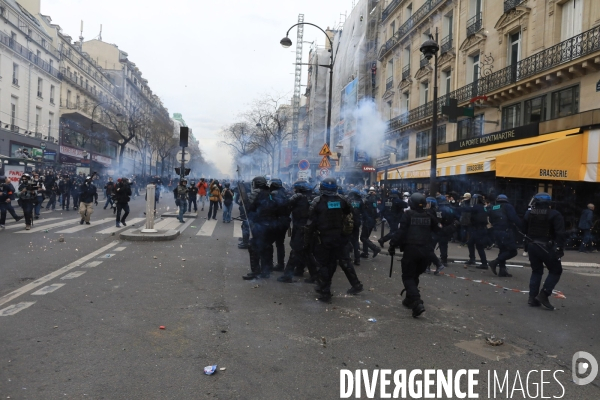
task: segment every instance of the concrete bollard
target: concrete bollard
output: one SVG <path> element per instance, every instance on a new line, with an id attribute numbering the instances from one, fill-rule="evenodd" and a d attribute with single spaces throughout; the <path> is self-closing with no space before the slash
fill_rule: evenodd
<path id="1" fill-rule="evenodd" d="M 150 183 L 146 188 L 146 222 L 145 229 L 141 229 L 141 233 L 155 233 L 159 232 L 154 228 L 154 215 L 155 195 L 156 187 Z"/>

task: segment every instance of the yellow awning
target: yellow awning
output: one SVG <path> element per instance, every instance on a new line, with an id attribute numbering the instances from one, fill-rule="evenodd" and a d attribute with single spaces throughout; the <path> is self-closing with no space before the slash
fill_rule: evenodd
<path id="1" fill-rule="evenodd" d="M 548 180 L 559 180 L 576 181 L 580 180 L 580 171 L 582 164 L 582 147 L 584 140 L 584 135 L 576 135 L 519 149 L 511 149 L 514 150 L 496 157 L 496 177 L 507 177 Z"/>
<path id="2" fill-rule="evenodd" d="M 600 177 L 599 167 L 600 159 L 600 129 L 584 130 L 581 155 L 580 180 L 588 182 L 600 182 Z"/>

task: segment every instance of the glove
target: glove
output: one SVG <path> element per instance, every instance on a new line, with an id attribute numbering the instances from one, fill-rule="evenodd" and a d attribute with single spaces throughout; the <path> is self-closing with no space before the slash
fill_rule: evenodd
<path id="1" fill-rule="evenodd" d="M 393 246 L 389 246 L 388 250 L 388 254 L 393 257 L 395 254 L 395 247 Z"/>
<path id="2" fill-rule="evenodd" d="M 554 250 L 556 257 L 560 259 L 561 258 L 564 256 L 564 251 L 561 247 L 557 246 L 554 249 Z"/>
<path id="3" fill-rule="evenodd" d="M 95 201 L 95 205 L 98 206 L 98 201 Z"/>

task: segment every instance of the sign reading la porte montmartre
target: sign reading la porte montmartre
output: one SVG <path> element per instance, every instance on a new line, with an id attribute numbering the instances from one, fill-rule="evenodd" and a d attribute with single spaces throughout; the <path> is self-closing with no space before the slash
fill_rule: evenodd
<path id="1" fill-rule="evenodd" d="M 520 127 L 513 128 L 480 136 L 448 143 L 449 151 L 455 151 L 472 148 L 490 145 L 521 139 L 537 136 L 539 135 L 539 124 L 535 123 Z"/>

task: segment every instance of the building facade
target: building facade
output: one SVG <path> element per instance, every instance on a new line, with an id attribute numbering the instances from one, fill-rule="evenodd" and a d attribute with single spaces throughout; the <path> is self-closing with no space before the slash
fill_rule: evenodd
<path id="1" fill-rule="evenodd" d="M 58 69 L 60 58 L 55 42 L 38 17 L 14 0 L 1 0 L 0 5 L 0 19 L 3 23 L 0 33 L 0 154 L 7 157 L 20 157 L 25 151 L 30 157 L 23 157 L 24 161 L 18 164 L 23 168 L 27 165 L 31 166 L 40 161 L 51 163 L 57 161 L 59 131 L 58 127 L 59 109 L 58 91 L 61 83 Z M 13 162 L 5 159 L 3 164 L 9 164 Z"/>
<path id="2" fill-rule="evenodd" d="M 588 156 L 583 163 L 580 149 L 570 159 L 581 160 L 581 167 L 567 175 L 541 162 L 529 163 L 529 172 L 501 169 L 510 153 L 524 150 L 521 146 L 530 145 L 532 153 L 520 155 L 535 158 L 534 148 L 548 142 L 565 139 L 569 135 L 580 135 L 582 146 L 595 137 L 594 128 L 598 121 L 598 87 L 600 60 L 600 3 L 592 0 L 568 0 L 564 1 L 518 0 L 493 1 L 487 0 L 393 0 L 380 4 L 380 44 L 378 56 L 380 73 L 377 79 L 376 98 L 380 112 L 388 122 L 386 137 L 387 152 L 380 157 L 378 179 L 388 179 L 391 184 L 411 190 L 427 189 L 429 173 L 427 169 L 431 145 L 433 85 L 438 84 L 438 175 L 444 191 L 478 190 L 484 192 L 493 190 L 510 191 L 514 199 L 525 199 L 539 190 L 550 191 L 558 201 L 569 201 L 575 187 L 582 198 L 595 197 L 594 188 L 586 183 L 593 181 L 584 164 L 594 164 Z M 420 45 L 437 32 L 440 49 L 438 53 L 438 76 L 433 76 L 433 58 L 429 62 L 421 56 Z M 459 106 L 473 107 L 474 117 L 459 117 L 455 124 L 440 112 L 449 99 L 456 99 Z M 470 161 L 457 159 L 470 155 Z M 423 161 L 422 169 L 413 165 Z M 414 164 L 402 168 L 402 163 Z"/>

